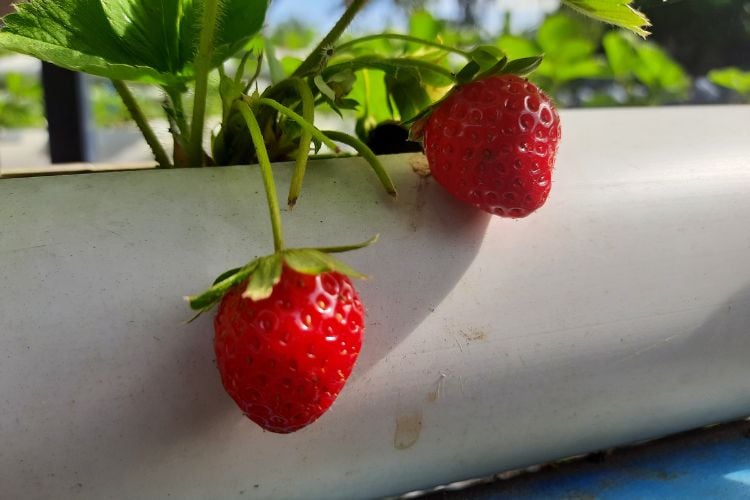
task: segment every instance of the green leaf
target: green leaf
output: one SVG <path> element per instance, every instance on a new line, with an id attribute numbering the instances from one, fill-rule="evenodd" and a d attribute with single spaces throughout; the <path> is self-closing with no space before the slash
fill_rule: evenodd
<path id="1" fill-rule="evenodd" d="M 269 0 L 222 0 L 222 15 L 219 21 L 216 34 L 213 63 L 216 67 L 247 46 L 250 42 L 260 31 L 264 23 Z M 196 47 L 189 52 L 189 60 L 192 61 L 197 46 L 197 33 L 196 38 L 192 40 Z M 203 3 L 198 0 L 192 0 L 192 3 Z M 183 24 L 190 20 L 183 18 Z M 177 0 L 181 2 L 190 0 Z"/>
<path id="2" fill-rule="evenodd" d="M 260 258 L 246 289 L 242 296 L 245 298 L 249 298 L 253 301 L 259 301 L 267 298 L 272 294 L 274 286 L 279 282 L 282 271 L 282 255 L 277 253 L 269 256 Z"/>
<path id="3" fill-rule="evenodd" d="M 290 75 L 299 67 L 302 62 L 303 61 L 299 58 L 291 56 L 284 56 L 281 60 L 281 65 L 285 74 Z"/>
<path id="4" fill-rule="evenodd" d="M 605 35 L 602 42 L 609 66 L 615 78 L 621 80 L 627 77 L 631 74 L 636 58 L 631 42 L 620 31 L 611 31 Z"/>
<path id="5" fill-rule="evenodd" d="M 571 63 L 560 67 L 556 74 L 557 83 L 560 84 L 575 80 L 584 79 L 598 79 L 610 76 L 607 64 L 601 60 L 591 58 Z"/>
<path id="6" fill-rule="evenodd" d="M 562 64 L 574 60 L 579 60 L 587 57 L 594 53 L 597 45 L 590 35 L 587 27 L 582 20 L 562 14 L 556 14 L 547 17 L 538 30 L 536 38 L 539 45 L 546 57 Z"/>
<path id="7" fill-rule="evenodd" d="M 337 272 L 355 278 L 365 279 L 367 276 L 358 272 L 346 264 L 328 254 L 315 249 L 290 249 L 283 252 L 283 258 L 287 265 L 298 272 L 306 274 L 319 274 L 325 272 Z"/>
<path id="8" fill-rule="evenodd" d="M 586 16 L 627 29 L 643 37 L 647 36 L 650 33 L 644 29 L 650 26 L 648 19 L 645 15 L 631 6 L 633 0 L 563 0 L 563 4 L 573 9 Z"/>
<path id="9" fill-rule="evenodd" d="M 202 0 L 58 0 L 54 1 L 32 0 L 18 5 L 16 12 L 4 17 L 5 26 L 0 33 L 0 47 L 33 56 L 72 70 L 81 71 L 117 80 L 134 80 L 178 88 L 193 76 L 192 62 L 195 55 L 198 38 Z M 215 66 L 244 46 L 262 27 L 268 0 L 225 0 L 215 42 Z"/>
<path id="10" fill-rule="evenodd" d="M 419 10 L 412 13 L 409 19 L 409 34 L 414 37 L 421 38 L 428 40 L 434 40 L 440 33 L 443 27 L 444 23 L 437 20 L 428 12 L 424 10 Z"/>
<path id="11" fill-rule="evenodd" d="M 349 96 L 359 102 L 361 111 L 358 117 L 357 126 L 357 134 L 363 140 L 367 140 L 370 130 L 380 123 L 387 120 L 394 119 L 388 105 L 388 97 L 385 82 L 384 73 L 380 71 L 366 70 L 361 70 Z"/>
<path id="12" fill-rule="evenodd" d="M 386 74 L 386 87 L 395 104 L 400 116 L 402 120 L 407 120 L 416 115 L 423 109 L 431 104 L 430 96 L 417 75 L 406 72 L 401 72 L 394 75 L 390 74 Z"/>
<path id="13" fill-rule="evenodd" d="M 269 43 L 264 43 L 264 52 L 267 60 L 272 83 L 278 83 L 286 78 L 286 74 L 283 66 L 279 59 L 276 57 L 273 45 Z"/>
<path id="14" fill-rule="evenodd" d="M 750 71 L 744 71 L 735 67 L 727 67 L 710 71 L 708 75 L 709 80 L 715 84 L 735 91 L 741 94 L 750 96 Z"/>
<path id="15" fill-rule="evenodd" d="M 633 70 L 638 80 L 653 90 L 661 89 L 680 94 L 686 92 L 690 85 L 690 79 L 685 70 L 664 51 L 654 44 L 643 42 L 636 44 L 635 49 L 639 62 L 634 66 Z"/>

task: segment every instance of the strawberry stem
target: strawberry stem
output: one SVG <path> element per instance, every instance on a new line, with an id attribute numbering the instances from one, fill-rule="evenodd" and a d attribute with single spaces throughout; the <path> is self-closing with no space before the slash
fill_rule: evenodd
<path id="1" fill-rule="evenodd" d="M 180 91 L 170 87 L 163 87 L 169 99 L 169 104 L 171 105 L 176 123 L 178 127 L 179 134 L 187 140 L 190 136 L 190 130 L 188 125 Z"/>
<path id="2" fill-rule="evenodd" d="M 398 57 L 388 58 L 377 55 L 368 54 L 344 61 L 329 65 L 322 74 L 324 79 L 328 76 L 345 71 L 357 71 L 363 69 L 376 69 L 387 72 L 392 72 L 394 66 L 399 67 L 406 67 L 426 70 L 432 73 L 443 76 L 448 81 L 455 82 L 455 74 L 445 67 L 426 61 L 414 58 L 404 57 Z"/>
<path id="3" fill-rule="evenodd" d="M 334 131 L 324 131 L 323 133 L 332 139 L 347 145 L 355 149 L 370 165 L 386 191 L 389 195 L 395 198 L 397 197 L 397 190 L 392 180 L 380 161 L 374 153 L 365 143 L 350 135 L 339 131 Z"/>
<path id="4" fill-rule="evenodd" d="M 342 52 L 356 45 L 370 41 L 384 39 L 390 39 L 406 41 L 412 43 L 435 48 L 460 55 L 466 58 L 470 58 L 471 54 L 466 51 L 439 43 L 408 35 L 392 33 L 383 33 L 381 34 L 374 34 L 351 40 L 336 47 L 336 52 Z"/>
<path id="5" fill-rule="evenodd" d="M 291 180 L 288 198 L 288 204 L 291 208 L 295 205 L 301 191 L 310 151 L 310 147 L 313 135 L 311 131 L 303 129 L 300 138 L 296 161 L 295 169 Z M 310 123 L 314 123 L 314 114 L 315 108 L 314 97 L 311 90 L 305 82 L 297 77 L 290 80 L 293 84 L 299 95 L 302 106 L 302 115 L 305 120 Z"/>
<path id="6" fill-rule="evenodd" d="M 156 136 L 148 121 L 128 87 L 122 80 L 111 80 L 115 89 L 150 147 L 155 158 L 160 168 L 170 168 L 173 166 L 166 152 Z"/>
<path id="7" fill-rule="evenodd" d="M 342 16 L 331 30 L 294 72 L 292 77 L 301 77 L 320 72 L 322 64 L 326 57 L 327 50 L 334 45 L 341 36 L 356 15 L 364 6 L 368 0 L 353 0 Z"/>
<path id="8" fill-rule="evenodd" d="M 240 102 L 238 105 L 238 109 L 246 123 L 253 142 L 261 171 L 268 204 L 270 218 L 272 227 L 274 243 L 274 248 L 276 252 L 283 250 L 284 246 L 282 225 L 279 204 L 272 172 L 272 168 L 264 140 L 258 121 L 247 104 Z"/>

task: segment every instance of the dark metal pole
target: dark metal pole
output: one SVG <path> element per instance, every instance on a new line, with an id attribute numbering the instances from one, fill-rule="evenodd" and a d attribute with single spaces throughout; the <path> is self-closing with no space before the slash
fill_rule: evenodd
<path id="1" fill-rule="evenodd" d="M 89 138 L 87 122 L 88 114 L 88 102 L 84 79 L 80 73 L 70 71 L 45 62 L 42 66 L 42 82 L 44 90 L 45 109 L 48 125 L 50 155 L 52 163 L 86 162 L 91 160 Z"/>

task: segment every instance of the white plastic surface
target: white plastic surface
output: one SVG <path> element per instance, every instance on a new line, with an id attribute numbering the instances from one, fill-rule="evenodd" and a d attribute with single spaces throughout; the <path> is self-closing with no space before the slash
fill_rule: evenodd
<path id="1" fill-rule="evenodd" d="M 201 290 L 220 272 L 270 250 L 270 232 L 257 168 L 154 171 L 0 180 L 0 498 L 361 498 L 399 493 L 750 415 L 750 106 L 565 112 L 563 141 L 551 199 L 540 212 L 522 221 L 494 219 L 451 201 L 432 180 L 421 181 L 410 170 L 407 155 L 385 160 L 402 192 L 398 204 L 381 194 L 370 171 L 360 159 L 312 164 L 298 209 L 284 215 L 289 244 L 305 246 L 357 242 L 379 231 L 381 242 L 344 258 L 374 278 L 357 285 L 369 311 L 364 349 L 349 384 L 329 413 L 304 431 L 284 436 L 264 432 L 242 416 L 222 389 L 213 361 L 210 315 L 188 326 L 182 322 L 191 315 L 181 297 Z M 281 166 L 276 180 L 285 192 L 291 168 Z"/>

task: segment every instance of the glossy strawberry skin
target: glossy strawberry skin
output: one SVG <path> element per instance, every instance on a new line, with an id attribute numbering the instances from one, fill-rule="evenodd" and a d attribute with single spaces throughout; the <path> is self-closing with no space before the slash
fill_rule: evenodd
<path id="1" fill-rule="evenodd" d="M 515 75 L 501 75 L 486 78 L 457 87 L 430 115 L 424 128 L 423 143 L 432 175 L 447 190 L 457 198 L 490 213 L 504 217 L 519 218 L 527 216 L 545 203 L 551 188 L 551 176 L 561 134 L 559 116 L 552 102 L 535 85 Z"/>
<path id="2" fill-rule="evenodd" d="M 364 330 L 364 308 L 350 280 L 344 275 L 334 272 L 312 275 L 298 273 L 285 265 L 280 280 L 269 298 L 255 302 L 241 296 L 246 285 L 237 286 L 224 296 L 214 322 L 215 331 L 214 344 L 216 359 L 224 387 L 246 416 L 268 431 L 279 433 L 294 432 L 314 422 L 330 407 L 344 386 L 360 352 Z"/>

